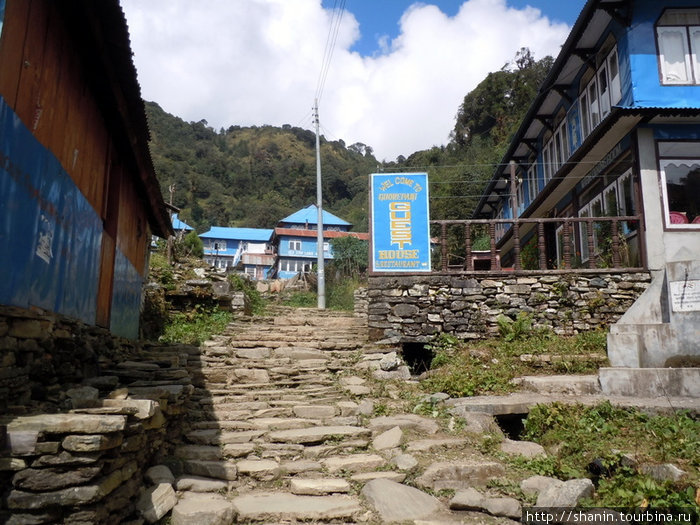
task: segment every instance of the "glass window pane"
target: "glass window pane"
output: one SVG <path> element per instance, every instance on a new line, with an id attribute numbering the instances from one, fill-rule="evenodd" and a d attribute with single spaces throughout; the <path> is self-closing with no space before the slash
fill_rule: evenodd
<path id="1" fill-rule="evenodd" d="M 700 84 L 700 27 L 690 27 L 690 36 L 692 59 L 694 71 L 694 79 L 696 84 Z"/>
<path id="2" fill-rule="evenodd" d="M 672 160 L 663 162 L 662 169 L 662 174 L 664 178 L 664 194 L 665 200 L 664 204 L 667 212 L 667 223 L 673 227 L 682 227 L 689 224 L 700 224 L 700 160 Z"/>
<path id="3" fill-rule="evenodd" d="M 583 135 L 584 140 L 590 133 L 589 116 L 589 112 L 588 99 L 585 90 L 581 97 L 580 101 L 581 113 L 581 123 Z"/>
<path id="4" fill-rule="evenodd" d="M 611 105 L 619 104 L 621 97 L 621 86 L 619 72 L 619 68 L 617 51 L 615 50 L 608 56 L 608 70 L 610 81 L 610 91 Z"/>
<path id="5" fill-rule="evenodd" d="M 601 117 L 602 118 L 608 115 L 611 107 L 607 73 L 607 69 L 608 68 L 604 67 L 599 70 L 598 75 L 598 82 L 599 94 Z"/>
<path id="6" fill-rule="evenodd" d="M 689 57 L 686 38 L 686 29 L 683 27 L 659 27 L 657 30 L 658 40 L 661 57 L 662 79 L 662 83 L 687 83 L 690 81 L 689 68 Z"/>
<path id="7" fill-rule="evenodd" d="M 589 84 L 588 91 L 589 106 L 590 120 L 590 129 L 593 130 L 597 126 L 600 121 L 600 112 L 598 102 L 597 88 L 595 79 Z"/>

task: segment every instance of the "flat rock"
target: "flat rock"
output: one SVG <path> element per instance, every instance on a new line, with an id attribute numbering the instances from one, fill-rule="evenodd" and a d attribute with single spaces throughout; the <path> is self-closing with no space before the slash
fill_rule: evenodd
<path id="1" fill-rule="evenodd" d="M 553 485 L 561 485 L 564 481 L 550 477 L 538 475 L 525 479 L 520 482 L 520 487 L 525 495 L 536 495 Z"/>
<path id="2" fill-rule="evenodd" d="M 438 499 L 417 489 L 386 479 L 375 479 L 366 483 L 362 491 L 363 496 L 379 515 L 383 522 L 410 521 L 428 518 L 445 509 Z"/>
<path id="3" fill-rule="evenodd" d="M 536 443 L 527 441 L 519 441 L 511 440 L 506 438 L 500 445 L 499 447 L 502 452 L 509 455 L 517 455 L 529 458 L 534 458 L 540 456 L 546 456 L 546 452 L 543 446 Z"/>
<path id="4" fill-rule="evenodd" d="M 169 468 L 165 465 L 157 465 L 152 467 L 151 467 L 145 472 L 145 476 L 146 480 L 152 484 L 157 485 L 163 483 L 173 484 L 175 480 L 174 476 Z"/>
<path id="5" fill-rule="evenodd" d="M 70 414 L 43 414 L 35 416 L 22 416 L 10 418 L 0 418 L 0 424 L 6 424 L 8 434 L 15 431 L 32 430 L 49 433 L 62 434 L 102 434 L 123 431 L 126 426 L 126 416 L 120 415 L 97 415 L 68 413 Z"/>
<path id="6" fill-rule="evenodd" d="M 377 471 L 373 472 L 365 472 L 353 474 L 350 479 L 353 481 L 363 483 L 370 481 L 374 479 L 388 479 L 395 482 L 399 483 L 403 482 L 406 477 L 406 474 L 401 472 L 387 471 Z"/>
<path id="7" fill-rule="evenodd" d="M 269 440 L 275 442 L 309 444 L 316 443 L 320 443 L 337 436 L 348 437 L 366 436 L 370 434 L 370 430 L 361 427 L 342 425 L 340 426 L 325 426 L 270 432 L 268 435 Z"/>
<path id="8" fill-rule="evenodd" d="M 575 507 L 581 499 L 592 497 L 594 490 L 594 485 L 590 479 L 574 479 L 562 483 L 559 485 L 553 484 L 538 494 L 536 505 L 538 507 Z"/>
<path id="9" fill-rule="evenodd" d="M 172 510 L 170 525 L 230 525 L 233 521 L 235 517 L 235 511 L 232 503 L 222 496 L 215 494 L 204 494 L 186 493 L 179 501 Z"/>
<path id="10" fill-rule="evenodd" d="M 350 484 L 343 479 L 337 478 L 293 478 L 290 482 L 290 490 L 292 494 L 301 495 L 307 495 L 318 496 L 336 493 L 346 493 L 350 492 Z"/>
<path id="11" fill-rule="evenodd" d="M 446 438 L 442 439 L 430 439 L 411 441 L 406 446 L 406 452 L 425 452 L 437 448 L 458 447 L 467 443 L 467 441 L 459 438 Z"/>
<path id="12" fill-rule="evenodd" d="M 188 460 L 184 461 L 184 468 L 186 473 L 194 475 L 218 479 L 229 480 L 235 480 L 237 477 L 237 468 L 235 464 L 225 461 Z"/>
<path id="13" fill-rule="evenodd" d="M 434 420 L 413 414 L 403 414 L 394 416 L 384 416 L 371 419 L 369 423 L 369 428 L 374 431 L 384 431 L 397 426 L 404 430 L 409 429 L 428 434 L 433 434 L 437 432 L 439 428 L 438 424 Z"/>
<path id="14" fill-rule="evenodd" d="M 415 457 L 409 454 L 399 454 L 391 460 L 391 464 L 395 466 L 398 469 L 404 471 L 410 470 L 417 466 L 418 462 Z"/>
<path id="15" fill-rule="evenodd" d="M 471 487 L 475 485 L 484 485 L 491 479 L 505 475 L 505 469 L 501 464 L 491 461 L 440 462 L 432 463 L 416 481 L 418 486 L 434 490 L 451 489 L 461 489 Z"/>
<path id="16" fill-rule="evenodd" d="M 275 357 L 284 357 L 296 360 L 326 360 L 329 356 L 321 351 L 315 349 L 298 347 L 287 347 L 285 348 L 277 348 L 274 352 Z"/>
<path id="17" fill-rule="evenodd" d="M 264 460 L 244 460 L 238 461 L 236 465 L 238 470 L 238 475 L 246 475 L 262 481 L 270 481 L 276 479 L 280 476 L 280 467 L 278 462 L 273 460 Z"/>
<path id="18" fill-rule="evenodd" d="M 227 489 L 228 485 L 228 481 L 196 476 L 180 476 L 175 483 L 175 488 L 179 491 L 202 492 L 218 492 Z"/>
<path id="19" fill-rule="evenodd" d="M 378 468 L 386 464 L 386 460 L 380 456 L 375 454 L 350 454 L 350 455 L 331 457 L 322 460 L 323 465 L 327 468 L 329 472 L 336 472 L 342 470 L 353 472 Z"/>
<path id="20" fill-rule="evenodd" d="M 70 435 L 64 438 L 62 445 L 63 449 L 72 452 L 93 452 L 111 449 L 117 447 L 123 443 L 123 437 L 121 433 L 114 433 L 106 435 L 102 434 L 90 435 Z"/>
<path id="21" fill-rule="evenodd" d="M 647 475 L 657 481 L 671 481 L 676 482 L 682 479 L 687 473 L 672 464 L 668 463 L 667 464 L 651 465 L 642 465 L 640 469 L 642 473 Z"/>
<path id="22" fill-rule="evenodd" d="M 372 445 L 375 450 L 385 450 L 395 448 L 400 446 L 403 436 L 403 432 L 400 427 L 396 426 L 376 436 L 372 441 Z"/>
<path id="23" fill-rule="evenodd" d="M 286 461 L 281 463 L 280 467 L 282 472 L 290 474 L 296 474 L 304 472 L 316 471 L 320 471 L 322 469 L 322 465 L 320 462 L 308 460 L 294 460 L 290 461 Z"/>
<path id="24" fill-rule="evenodd" d="M 177 458 L 189 460 L 206 460 L 210 461 L 222 459 L 223 456 L 221 447 L 217 446 L 203 445 L 183 445 L 185 446 L 180 446 L 175 449 L 175 455 Z M 253 449 L 252 444 L 250 444 L 250 451 Z"/>
<path id="25" fill-rule="evenodd" d="M 305 521 L 318 520 L 351 519 L 355 515 L 361 512 L 362 508 L 357 498 L 344 495 L 316 496 L 308 496 L 283 493 L 250 493 L 233 498 L 233 507 L 237 512 L 239 521 L 249 521 L 294 520 Z"/>
<path id="26" fill-rule="evenodd" d="M 298 418 L 315 419 L 324 419 L 334 417 L 336 414 L 336 407 L 332 406 L 314 405 L 300 405 L 298 406 L 294 406 L 292 410 Z"/>
<path id="27" fill-rule="evenodd" d="M 145 520 L 149 523 L 155 523 L 168 513 L 177 504 L 177 497 L 171 484 L 164 483 L 155 486 L 145 491 L 139 499 L 136 506 Z"/>
<path id="28" fill-rule="evenodd" d="M 470 510 L 484 512 L 499 517 L 506 517 L 514 519 L 520 519 L 522 511 L 520 503 L 515 498 L 502 497 L 498 498 L 485 496 L 472 487 L 458 491 L 450 501 L 449 506 L 451 510 Z"/>

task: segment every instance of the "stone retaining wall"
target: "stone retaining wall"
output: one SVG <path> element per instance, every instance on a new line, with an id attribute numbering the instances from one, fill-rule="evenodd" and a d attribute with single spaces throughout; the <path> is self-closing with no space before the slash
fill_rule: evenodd
<path id="1" fill-rule="evenodd" d="M 445 332 L 463 339 L 477 339 L 498 335 L 497 320 L 502 314 L 514 320 L 521 311 L 531 315 L 535 327 L 548 327 L 558 334 L 568 335 L 611 325 L 619 319 L 649 285 L 650 277 L 649 273 L 610 273 L 591 275 L 534 275 L 525 277 L 493 276 L 481 279 L 441 275 L 417 276 L 373 276 L 369 278 L 367 313 L 370 339 L 397 342 L 428 342 L 438 333 Z"/>
<path id="2" fill-rule="evenodd" d="M 193 388 L 188 365 L 197 367 L 200 349 L 183 345 L 169 346 L 138 343 L 112 337 L 107 331 L 57 316 L 12 308 L 0 307 L 0 413 L 7 415 L 0 417 L 0 523 L 116 524 L 137 516 L 151 505 L 142 492 L 144 473 L 148 468 L 167 457 L 178 438 L 186 430 L 182 415 Z"/>

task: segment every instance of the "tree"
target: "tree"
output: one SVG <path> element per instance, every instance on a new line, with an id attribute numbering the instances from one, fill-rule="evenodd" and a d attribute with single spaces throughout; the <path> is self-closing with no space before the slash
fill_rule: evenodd
<path id="1" fill-rule="evenodd" d="M 367 269 L 368 265 L 368 243 L 353 236 L 334 238 L 330 242 L 332 247 L 333 257 L 333 268 L 344 276 L 354 277 L 364 273 Z"/>

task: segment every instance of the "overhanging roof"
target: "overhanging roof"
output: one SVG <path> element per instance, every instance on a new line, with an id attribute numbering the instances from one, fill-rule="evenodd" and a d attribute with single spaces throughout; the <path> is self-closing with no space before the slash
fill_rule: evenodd
<path id="1" fill-rule="evenodd" d="M 314 204 L 312 204 L 298 211 L 281 220 L 280 223 L 293 224 L 303 224 L 316 225 L 318 222 L 318 207 Z M 322 219 L 324 226 L 350 226 L 352 224 L 324 210 L 323 211 Z"/>
<path id="2" fill-rule="evenodd" d="M 213 226 L 210 230 L 198 236 L 201 238 L 248 241 L 267 242 L 269 241 L 273 233 L 273 229 L 244 228 L 222 227 Z"/>
<path id="3" fill-rule="evenodd" d="M 483 209 L 498 200 L 497 193 L 503 190 L 503 176 L 509 176 L 509 168 L 508 164 L 511 159 L 528 158 L 531 153 L 530 144 L 537 139 L 545 127 L 548 117 L 554 117 L 554 112 L 564 97 L 557 86 L 568 86 L 573 83 L 581 68 L 589 60 L 595 57 L 595 46 L 613 18 L 625 24 L 632 0 L 589 0 L 583 8 L 552 67 L 540 88 L 493 177 L 487 186 L 474 212 L 474 217 L 481 215 Z M 607 119 L 613 118 L 612 113 Z"/>

